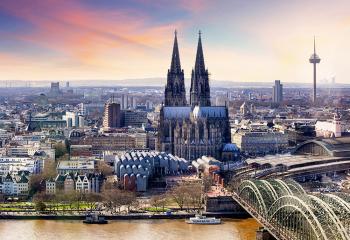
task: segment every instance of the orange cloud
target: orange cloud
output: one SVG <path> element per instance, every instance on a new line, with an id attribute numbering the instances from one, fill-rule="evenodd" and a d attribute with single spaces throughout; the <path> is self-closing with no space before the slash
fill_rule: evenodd
<path id="1" fill-rule="evenodd" d="M 99 10 L 87 8 L 77 2 L 67 1 L 59 1 L 51 0 L 49 1 L 34 1 L 30 9 L 26 7 L 16 7 L 0 4 L 1 8 L 6 8 L 11 13 L 33 24 L 35 28 L 31 33 L 17 36 L 21 40 L 28 41 L 43 47 L 66 54 L 83 63 L 97 63 L 96 58 L 111 50 L 122 53 L 127 49 L 130 51 L 146 51 L 150 49 L 156 48 L 164 45 L 164 37 L 158 36 L 164 36 L 172 32 L 174 27 L 169 25 L 155 25 L 151 27 L 145 25 L 150 21 L 147 16 L 133 12 L 126 12 L 114 10 Z M 42 14 L 36 10 L 42 11 Z"/>

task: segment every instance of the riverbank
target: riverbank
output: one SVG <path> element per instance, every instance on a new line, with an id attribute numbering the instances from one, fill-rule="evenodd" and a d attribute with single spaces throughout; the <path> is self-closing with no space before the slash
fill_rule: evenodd
<path id="1" fill-rule="evenodd" d="M 158 219 L 184 219 L 192 217 L 196 214 L 192 213 L 174 213 L 169 215 L 165 214 L 141 213 L 143 214 L 125 214 L 111 215 L 105 214 L 105 218 L 109 220 L 137 220 Z M 10 219 L 17 220 L 81 220 L 85 219 L 85 214 L 75 215 L 64 215 L 42 214 L 31 215 L 17 214 L 0 214 L 0 220 L 4 219 L 5 220 L 12 220 Z M 204 212 L 203 215 L 214 217 L 224 218 L 239 219 L 245 219 L 251 217 L 247 213 L 241 212 L 238 213 L 234 212 L 216 212 L 218 213 L 208 212 L 209 213 Z"/>

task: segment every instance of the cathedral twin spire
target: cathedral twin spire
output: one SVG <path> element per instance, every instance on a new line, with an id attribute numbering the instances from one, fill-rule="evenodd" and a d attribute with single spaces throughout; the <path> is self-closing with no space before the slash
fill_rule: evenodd
<path id="1" fill-rule="evenodd" d="M 170 71 L 174 73 L 181 73 L 181 66 L 179 52 L 177 38 L 177 32 L 175 29 L 175 35 L 174 40 L 173 51 L 172 55 L 171 66 Z"/>
<path id="2" fill-rule="evenodd" d="M 171 64 L 169 71 L 168 69 L 167 84 L 165 90 L 165 106 L 187 106 L 184 79 L 184 72 L 181 68 L 179 52 L 177 38 L 177 32 L 175 31 L 174 43 Z M 208 70 L 205 69 L 204 57 L 203 52 L 201 38 L 201 33 L 199 30 L 199 36 L 196 56 L 195 67 L 192 71 L 190 93 L 190 105 L 193 106 L 199 105 L 202 106 L 210 106 L 210 98 L 209 77 Z"/>
<path id="3" fill-rule="evenodd" d="M 196 56 L 195 67 L 193 71 L 192 69 L 191 81 L 190 98 L 190 102 L 191 106 L 197 106 L 195 105 L 204 106 L 211 106 L 210 97 L 209 76 L 208 71 L 205 67 L 204 58 L 201 39 L 201 31 L 199 31 L 199 36 Z"/>
<path id="4" fill-rule="evenodd" d="M 177 32 L 175 31 L 174 43 L 172 56 L 171 65 L 170 69 L 168 70 L 167 79 L 167 83 L 165 89 L 165 106 L 185 106 L 187 105 L 185 88 L 184 79 L 184 73 L 182 68 L 181 70 L 181 66 L 179 53 L 177 39 Z"/>
<path id="5" fill-rule="evenodd" d="M 205 68 L 204 57 L 202 46 L 201 37 L 201 31 L 199 31 L 199 36 L 197 49 L 195 65 L 195 72 L 201 73 L 205 72 Z"/>

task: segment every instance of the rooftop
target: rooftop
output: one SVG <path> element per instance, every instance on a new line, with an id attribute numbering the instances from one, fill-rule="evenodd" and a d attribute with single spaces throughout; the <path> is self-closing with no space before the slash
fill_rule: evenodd
<path id="1" fill-rule="evenodd" d="M 293 153 L 298 154 L 325 155 L 337 157 L 350 157 L 350 137 L 341 137 L 337 138 L 333 138 L 314 140 L 307 141 L 301 144 L 297 147 Z M 315 148 L 319 148 L 323 151 L 318 151 L 316 152 Z"/>

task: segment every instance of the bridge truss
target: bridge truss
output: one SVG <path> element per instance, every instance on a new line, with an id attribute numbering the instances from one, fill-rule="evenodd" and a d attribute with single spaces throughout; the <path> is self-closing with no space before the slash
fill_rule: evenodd
<path id="1" fill-rule="evenodd" d="M 346 194 L 314 194 L 306 193 L 304 189 L 296 182 L 292 180 L 285 180 L 275 179 L 273 180 L 244 180 L 241 182 L 236 182 L 233 187 L 233 197 L 243 207 L 278 239 L 305 240 L 350 240 L 350 196 Z"/>

